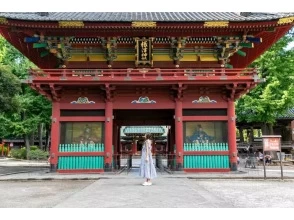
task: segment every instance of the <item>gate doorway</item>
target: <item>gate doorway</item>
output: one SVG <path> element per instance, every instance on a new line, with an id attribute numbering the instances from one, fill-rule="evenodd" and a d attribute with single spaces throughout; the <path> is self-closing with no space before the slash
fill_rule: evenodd
<path id="1" fill-rule="evenodd" d="M 174 132 L 174 110 L 116 110 L 114 113 L 114 139 L 113 154 L 114 158 L 113 163 L 115 169 L 119 172 L 125 171 L 128 172 L 138 170 L 141 162 L 141 152 L 144 142 L 144 136 L 147 132 L 151 133 L 153 138 L 152 151 L 153 158 L 155 165 L 159 171 L 163 172 L 164 171 L 172 168 L 172 158 L 174 158 L 174 147 L 175 143 Z"/>

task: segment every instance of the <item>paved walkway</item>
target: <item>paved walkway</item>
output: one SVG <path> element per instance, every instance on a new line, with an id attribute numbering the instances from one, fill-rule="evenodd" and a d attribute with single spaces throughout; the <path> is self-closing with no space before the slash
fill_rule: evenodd
<path id="1" fill-rule="evenodd" d="M 29 161 L 23 160 L 5 159 L 1 158 L 0 161 L 0 180 L 50 180 L 71 179 L 76 180 L 80 179 L 84 180 L 88 179 L 88 180 L 125 178 L 127 179 L 131 177 L 137 177 L 137 168 L 132 168 L 131 172 L 114 173 L 112 172 L 108 173 L 108 172 L 97 174 L 61 174 L 53 172 L 49 172 L 49 165 L 47 161 Z M 245 168 L 244 166 L 240 166 L 238 171 L 225 173 L 196 173 L 174 172 L 170 173 L 157 171 L 160 178 L 179 178 L 202 179 L 264 179 L 264 173 L 263 166 L 259 166 L 255 169 L 249 168 Z M 266 177 L 270 179 L 281 179 L 281 171 L 279 166 L 266 166 Z M 283 166 L 283 179 L 294 179 L 294 166 Z"/>
<path id="2" fill-rule="evenodd" d="M 38 168 L 43 170 L 34 171 L 23 173 L 13 173 L 0 176 L 0 207 L 33 207 L 82 208 L 90 207 L 95 208 L 117 207 L 124 208 L 135 208 L 139 207 L 146 208 L 222 208 L 245 207 L 256 208 L 258 207 L 267 208 L 271 207 L 278 208 L 294 207 L 294 190 L 293 186 L 294 180 L 294 167 L 284 167 L 284 174 L 285 180 L 280 180 L 280 172 L 279 167 L 267 167 L 267 175 L 271 178 L 267 180 L 263 180 L 263 171 L 262 167 L 257 167 L 256 169 L 242 168 L 237 172 L 221 173 L 186 173 L 182 172 L 170 174 L 166 172 L 158 172 L 158 178 L 154 179 L 152 186 L 142 186 L 141 184 L 144 180 L 138 176 L 138 168 L 131 169 L 130 172 L 114 173 L 88 174 L 66 174 L 50 173 L 48 164 L 46 162 L 34 162 Z M 12 161 L 0 159 L 0 168 L 4 169 L 13 168 L 12 164 L 15 164 L 14 168 L 26 167 L 26 161 Z M 28 167 L 33 169 L 32 162 L 29 162 Z M 43 163 L 43 167 L 38 165 Z"/>

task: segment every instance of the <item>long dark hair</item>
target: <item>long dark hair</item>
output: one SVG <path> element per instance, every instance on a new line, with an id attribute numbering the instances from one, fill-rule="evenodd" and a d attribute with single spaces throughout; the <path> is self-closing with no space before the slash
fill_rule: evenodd
<path id="1" fill-rule="evenodd" d="M 149 133 L 144 134 L 146 135 L 146 139 L 145 140 L 149 139 L 152 140 L 152 135 L 153 134 Z"/>

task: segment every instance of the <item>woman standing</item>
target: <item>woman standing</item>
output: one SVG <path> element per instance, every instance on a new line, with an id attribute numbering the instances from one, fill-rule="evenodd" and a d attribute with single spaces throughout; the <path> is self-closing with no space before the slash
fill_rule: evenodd
<path id="1" fill-rule="evenodd" d="M 153 162 L 152 155 L 152 151 L 151 153 L 152 147 L 151 133 L 146 133 L 144 137 L 145 139 L 145 141 L 143 145 L 141 157 L 141 162 L 139 172 L 139 174 L 142 178 L 146 178 L 146 182 L 145 182 L 141 185 L 145 186 L 149 186 L 152 185 L 151 179 L 157 177 L 156 170 Z"/>

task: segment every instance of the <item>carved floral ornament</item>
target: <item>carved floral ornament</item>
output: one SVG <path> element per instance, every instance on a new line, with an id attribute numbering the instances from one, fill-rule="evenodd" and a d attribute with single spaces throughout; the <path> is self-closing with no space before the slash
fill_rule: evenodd
<path id="1" fill-rule="evenodd" d="M 154 100 L 150 100 L 149 97 L 145 96 L 146 97 L 140 96 L 138 100 L 134 100 L 130 103 L 135 104 L 154 104 L 157 102 Z"/>
<path id="2" fill-rule="evenodd" d="M 8 22 L 6 18 L 0 17 L 0 24 L 7 24 Z"/>
<path id="3" fill-rule="evenodd" d="M 213 100 L 212 100 L 207 96 L 201 96 L 197 101 L 197 99 L 192 101 L 193 104 L 204 103 L 217 103 L 217 101 Z"/>
<path id="4" fill-rule="evenodd" d="M 88 101 L 90 100 L 86 97 L 80 97 L 76 100 L 78 101 L 72 101 L 71 104 L 95 104 L 95 102 L 93 101 Z"/>

